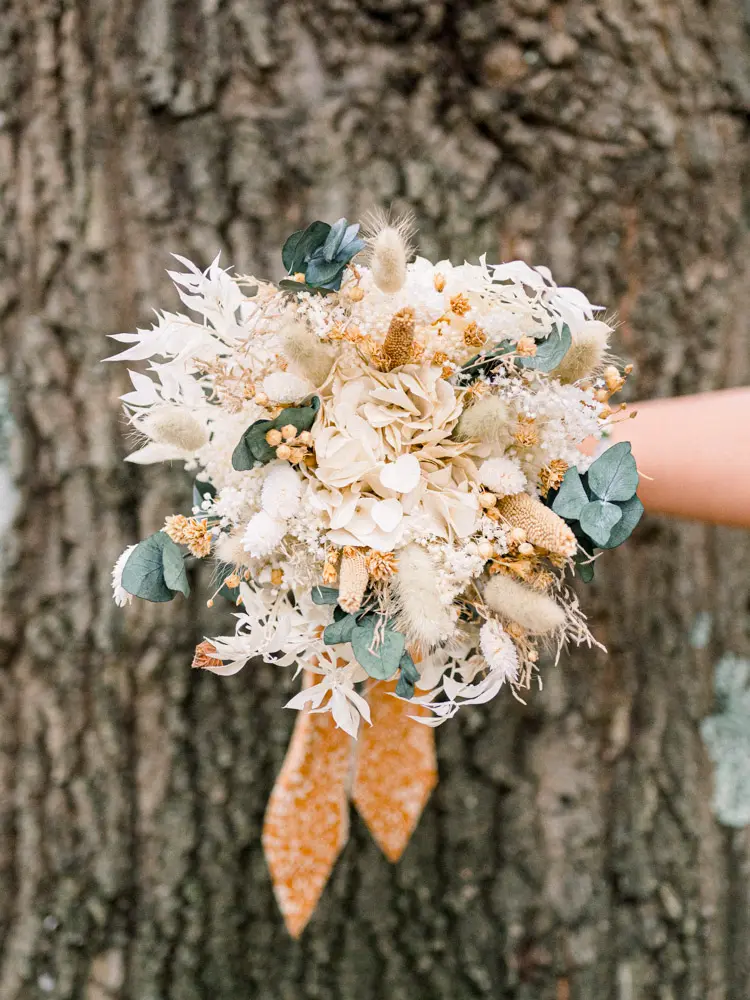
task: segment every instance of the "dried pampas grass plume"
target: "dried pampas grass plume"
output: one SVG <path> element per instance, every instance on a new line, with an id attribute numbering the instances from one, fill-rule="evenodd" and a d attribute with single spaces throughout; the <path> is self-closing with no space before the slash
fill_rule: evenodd
<path id="1" fill-rule="evenodd" d="M 514 622 L 533 634 L 545 634 L 561 629 L 565 625 L 566 617 L 564 610 L 554 599 L 541 592 L 533 590 L 505 575 L 499 574 L 490 579 L 484 590 L 484 598 L 487 605 L 495 612 L 507 621 Z"/>
<path id="2" fill-rule="evenodd" d="M 206 427 L 189 412 L 179 406 L 165 405 L 153 408 L 140 427 L 152 441 L 180 449 L 186 452 L 195 452 L 208 442 L 209 436 Z"/>
<path id="3" fill-rule="evenodd" d="M 375 213 L 366 220 L 364 230 L 368 250 L 366 259 L 376 286 L 380 291 L 391 294 L 399 291 L 405 283 L 407 263 L 414 251 L 412 241 L 415 231 L 413 217 L 409 214 L 402 215 L 391 221 L 390 215 L 383 213 Z"/>
<path id="4" fill-rule="evenodd" d="M 368 584 L 368 571 L 365 557 L 362 552 L 355 550 L 351 551 L 345 550 L 343 555 L 339 572 L 339 590 L 338 605 L 346 612 L 351 614 L 359 610 Z"/>
<path id="5" fill-rule="evenodd" d="M 446 639 L 453 630 L 453 620 L 449 610 L 441 599 L 436 586 L 437 577 L 436 568 L 429 554 L 417 544 L 410 544 L 399 552 L 398 570 L 395 580 L 395 588 L 399 609 L 396 626 L 407 636 L 407 642 L 414 644 L 424 653 Z"/>
<path id="6" fill-rule="evenodd" d="M 504 447 L 510 438 L 509 424 L 515 423 L 505 402 L 496 395 L 480 397 L 476 402 L 463 412 L 454 432 L 454 437 L 458 440 L 474 439 L 498 447 Z"/>
<path id="7" fill-rule="evenodd" d="M 608 324 L 598 320 L 591 320 L 573 337 L 571 346 L 560 364 L 550 374 L 567 384 L 576 382 L 599 371 L 606 360 L 609 337 L 612 331 Z"/>
<path id="8" fill-rule="evenodd" d="M 333 355 L 305 323 L 295 321 L 291 321 L 282 329 L 281 338 L 283 353 L 297 372 L 311 381 L 315 387 L 322 385 L 328 376 L 333 364 Z"/>
<path id="9" fill-rule="evenodd" d="M 526 493 L 518 493 L 501 498 L 497 505 L 498 512 L 512 527 L 524 529 L 527 541 L 548 551 L 566 558 L 572 557 L 576 551 L 576 542 L 574 534 L 565 521 L 542 503 Z"/>

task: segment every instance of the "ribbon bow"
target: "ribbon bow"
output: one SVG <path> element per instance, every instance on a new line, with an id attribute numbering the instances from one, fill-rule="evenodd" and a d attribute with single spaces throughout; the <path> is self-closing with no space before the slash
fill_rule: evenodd
<path id="1" fill-rule="evenodd" d="M 367 692 L 372 721 L 356 742 L 336 726 L 330 713 L 302 712 L 297 720 L 287 754 L 269 800 L 265 816 L 262 841 L 278 904 L 289 933 L 297 939 L 312 915 L 349 833 L 349 797 L 386 857 L 394 863 L 400 859 L 437 780 L 437 764 L 433 729 L 415 723 L 407 717 L 424 711 L 392 696 L 396 681 L 373 683 Z M 305 685 L 312 683 L 312 676 L 305 674 Z"/>

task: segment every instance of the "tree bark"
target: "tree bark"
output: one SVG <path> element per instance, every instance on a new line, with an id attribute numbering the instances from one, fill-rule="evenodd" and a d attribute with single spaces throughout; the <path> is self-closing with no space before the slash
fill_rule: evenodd
<path id="1" fill-rule="evenodd" d="M 126 389 L 124 367 L 99 364 L 110 351 L 103 335 L 148 323 L 151 307 L 178 307 L 165 273 L 173 250 L 205 264 L 219 251 L 242 272 L 279 274 L 281 241 L 298 225 L 390 204 L 415 210 L 426 256 L 525 258 L 611 307 L 619 322 L 618 353 L 638 364 L 632 391 L 646 397 L 740 385 L 748 379 L 747 115 L 750 108 L 750 38 L 740 3 L 513 0 L 463 3 L 458 0 L 0 0 L 0 306 L 3 359 L 12 394 L 14 470 L 19 496 L 15 528 L 3 534 L 4 599 L 0 627 L 0 997 L 105 1000 L 469 998 L 528 1000 L 739 1000 L 750 995 L 750 839 L 717 825 L 710 811 L 712 776 L 697 725 L 712 709 L 712 666 L 721 653 L 748 650 L 748 543 L 743 533 L 647 518 L 623 552 L 607 554 L 584 598 L 609 657 L 584 649 L 544 668 L 545 687 L 521 707 L 507 697 L 461 715 L 438 732 L 441 780 L 402 862 L 391 868 L 358 821 L 310 927 L 298 943 L 288 940 L 275 907 L 260 844 L 261 816 L 292 727 L 277 669 L 255 665 L 229 680 L 189 670 L 191 649 L 206 631 L 202 597 L 120 611 L 110 601 L 109 572 L 118 553 L 186 504 L 188 481 L 180 470 L 129 468 L 117 396 Z M 710 638 L 695 639 L 695 621 L 711 623 Z"/>

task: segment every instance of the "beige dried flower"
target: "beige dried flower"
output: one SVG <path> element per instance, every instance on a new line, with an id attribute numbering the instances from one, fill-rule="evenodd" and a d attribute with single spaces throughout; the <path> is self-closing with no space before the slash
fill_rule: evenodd
<path id="1" fill-rule="evenodd" d="M 214 655 L 217 651 L 213 643 L 206 640 L 195 646 L 194 657 L 192 663 L 192 668 L 199 668 L 203 669 L 219 667 L 223 666 L 223 661 Z M 213 606 L 213 601 L 210 601 L 209 606 Z"/>
<path id="2" fill-rule="evenodd" d="M 322 580 L 325 585 L 330 585 L 336 582 L 338 576 L 337 563 L 338 565 L 339 552 L 334 549 L 330 549 L 326 554 L 322 575 Z"/>
<path id="3" fill-rule="evenodd" d="M 541 469 L 539 475 L 539 482 L 544 496 L 551 490 L 559 488 L 569 467 L 567 462 L 561 459 L 555 459 Z"/>
<path id="4" fill-rule="evenodd" d="M 497 508 L 501 515 L 511 526 L 525 529 L 528 541 L 552 553 L 565 557 L 572 557 L 576 550 L 575 536 L 564 520 L 543 504 L 525 492 L 505 497 L 499 501 Z"/>
<path id="5" fill-rule="evenodd" d="M 455 315 L 462 316 L 466 314 L 471 309 L 471 305 L 468 298 L 462 293 L 458 293 L 450 298 L 450 309 Z"/>
<path id="6" fill-rule="evenodd" d="M 537 351 L 537 343 L 533 338 L 525 336 L 519 339 L 516 346 L 516 354 L 523 357 L 532 357 L 536 355 Z"/>
<path id="7" fill-rule="evenodd" d="M 513 439 L 519 448 L 524 449 L 534 448 L 539 443 L 539 436 L 535 426 L 535 419 L 532 417 L 519 417 L 518 421 L 513 434 Z"/>
<path id="8" fill-rule="evenodd" d="M 185 544 L 185 532 L 189 523 L 189 519 L 184 515 L 179 514 L 177 515 L 171 515 L 166 517 L 165 524 L 163 529 L 170 539 L 178 544 Z"/>
<path id="9" fill-rule="evenodd" d="M 205 519 L 188 518 L 182 515 L 174 515 L 166 517 L 164 531 L 175 543 L 187 546 L 192 555 L 198 558 L 202 558 L 210 554 L 211 548 L 211 540 L 209 530 Z"/>
<path id="10" fill-rule="evenodd" d="M 435 272 L 433 280 L 433 285 L 436 291 L 440 293 L 444 290 L 446 282 L 445 276 L 439 272 Z"/>
<path id="11" fill-rule="evenodd" d="M 503 574 L 498 574 L 491 577 L 484 590 L 484 598 L 488 606 L 506 620 L 534 634 L 544 634 L 561 629 L 565 623 L 565 613 L 562 607 L 551 597 Z"/>
<path id="12" fill-rule="evenodd" d="M 360 608 L 368 583 L 368 571 L 365 556 L 361 551 L 346 546 L 343 553 L 339 575 L 339 592 L 338 603 L 341 608 L 348 613 L 354 613 Z"/>
<path id="13" fill-rule="evenodd" d="M 470 322 L 463 331 L 463 340 L 466 346 L 472 348 L 477 348 L 483 346 L 486 341 L 487 337 L 484 331 L 474 322 Z"/>
<path id="14" fill-rule="evenodd" d="M 600 369 L 606 355 L 611 328 L 605 322 L 592 320 L 585 323 L 584 327 L 573 336 L 572 343 L 561 363 L 550 373 L 564 383 L 572 383 L 591 375 Z"/>
<path id="15" fill-rule="evenodd" d="M 414 311 L 412 307 L 405 307 L 394 314 L 390 322 L 388 332 L 382 346 L 385 355 L 388 361 L 388 370 L 407 364 L 410 359 L 411 349 L 415 331 Z"/>
<path id="16" fill-rule="evenodd" d="M 369 550 L 366 554 L 366 563 L 369 576 L 372 580 L 381 581 L 389 578 L 397 571 L 398 565 L 397 559 L 393 552 L 381 552 L 374 550 Z"/>

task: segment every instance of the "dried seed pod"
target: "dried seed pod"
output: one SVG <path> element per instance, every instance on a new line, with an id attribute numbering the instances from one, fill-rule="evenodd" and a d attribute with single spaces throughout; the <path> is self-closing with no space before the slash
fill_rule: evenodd
<path id="1" fill-rule="evenodd" d="M 576 550 L 575 536 L 564 520 L 536 499 L 525 493 L 519 493 L 502 498 L 498 503 L 497 509 L 503 518 L 514 528 L 521 528 L 525 531 L 527 540 L 535 545 L 566 558 L 574 555 Z"/>
<path id="2" fill-rule="evenodd" d="M 389 329 L 383 344 L 383 352 L 387 359 L 389 370 L 408 363 L 410 359 L 412 345 L 415 331 L 414 310 L 410 307 L 405 307 L 394 314 L 390 322 Z"/>
<path id="3" fill-rule="evenodd" d="M 339 573 L 339 593 L 338 604 L 345 612 L 354 613 L 360 608 L 368 583 L 368 573 L 365 555 L 356 549 L 352 552 L 346 551 L 342 558 Z"/>

